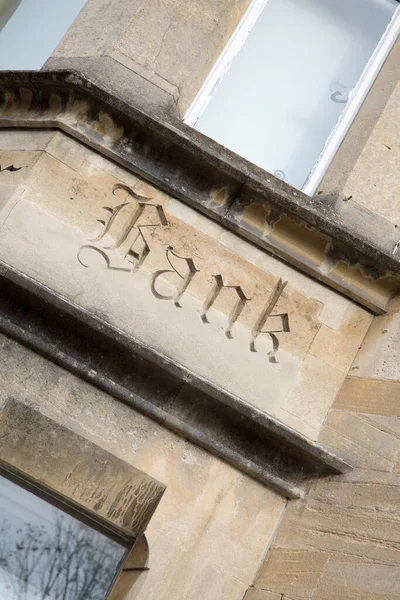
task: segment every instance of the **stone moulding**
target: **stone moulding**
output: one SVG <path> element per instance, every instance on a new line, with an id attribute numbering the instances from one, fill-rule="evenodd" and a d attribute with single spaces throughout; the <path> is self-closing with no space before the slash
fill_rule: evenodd
<path id="1" fill-rule="evenodd" d="M 100 319 L 77 307 L 36 281 L 4 264 L 0 264 L 0 331 L 76 375 L 227 462 L 288 498 L 299 498 L 304 494 L 298 486 L 307 479 L 346 472 L 351 468 L 346 462 L 293 430 L 169 359 L 121 333 Z"/>
<path id="2" fill-rule="evenodd" d="M 143 110 L 127 104 L 79 73 L 68 71 L 0 72 L 0 128 L 57 128 L 70 135 L 215 220 L 236 233 L 353 299 L 378 314 L 386 311 L 390 299 L 400 288 L 400 264 L 398 252 L 398 236 L 392 224 L 350 201 L 345 203 L 342 198 L 318 196 L 311 198 L 246 161 L 172 117 L 146 114 Z"/>

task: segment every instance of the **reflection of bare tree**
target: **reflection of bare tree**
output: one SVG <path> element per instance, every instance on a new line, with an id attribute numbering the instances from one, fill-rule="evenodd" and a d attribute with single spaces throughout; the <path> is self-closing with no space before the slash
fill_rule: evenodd
<path id="1" fill-rule="evenodd" d="M 6 522 L 0 527 L 0 570 L 7 576 L 10 593 L 10 600 L 103 600 L 116 574 L 121 553 L 114 543 L 64 514 L 60 513 L 56 517 L 55 524 L 48 529 L 42 526 L 25 523 L 24 528 L 17 530 L 17 537 L 10 535 Z"/>

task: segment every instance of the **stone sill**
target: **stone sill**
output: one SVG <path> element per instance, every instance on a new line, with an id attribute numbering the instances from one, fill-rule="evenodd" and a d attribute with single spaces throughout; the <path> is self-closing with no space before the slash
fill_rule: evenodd
<path id="1" fill-rule="evenodd" d="M 288 498 L 302 498 L 303 492 L 298 486 L 305 480 L 326 475 L 343 473 L 352 468 L 346 462 L 279 422 L 165 357 L 129 338 L 103 321 L 76 307 L 44 286 L 4 264 L 0 264 L 0 331 L 76 375 L 220 458 Z"/>
<path id="2" fill-rule="evenodd" d="M 385 312 L 391 298 L 400 288 L 400 262 L 396 252 L 397 234 L 392 224 L 360 206 L 337 197 L 309 197 L 248 162 L 171 116 L 150 114 L 121 100 L 89 78 L 77 72 L 67 71 L 42 71 L 38 72 L 0 72 L 0 128 L 58 128 L 111 159 L 264 249 L 277 256 L 377 313 Z"/>

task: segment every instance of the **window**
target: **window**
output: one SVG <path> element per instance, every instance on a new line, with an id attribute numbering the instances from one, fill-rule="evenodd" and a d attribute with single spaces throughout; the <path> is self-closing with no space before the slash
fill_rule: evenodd
<path id="1" fill-rule="evenodd" d="M 0 70 L 39 70 L 51 54 L 87 0 L 0 0 Z"/>
<path id="2" fill-rule="evenodd" d="M 228 45 L 185 117 L 186 122 L 228 148 L 297 188 L 313 194 L 397 36 L 400 20 L 398 0 L 254 0 Z"/>
<path id="3" fill-rule="evenodd" d="M 126 556 L 127 551 L 125 547 L 51 504 L 7 478 L 2 474 L 0 480 L 0 600 L 105 600 Z"/>

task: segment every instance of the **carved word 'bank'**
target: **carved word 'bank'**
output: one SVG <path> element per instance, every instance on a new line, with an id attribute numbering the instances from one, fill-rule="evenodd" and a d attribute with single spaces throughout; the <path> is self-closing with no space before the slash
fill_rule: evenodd
<path id="1" fill-rule="evenodd" d="M 151 251 L 146 234 L 146 230 L 158 227 L 166 227 L 168 223 L 163 207 L 158 204 L 151 203 L 151 198 L 137 194 L 134 190 L 122 184 L 117 184 L 113 189 L 113 195 L 118 189 L 129 193 L 129 200 L 112 208 L 107 206 L 103 207 L 107 214 L 107 219 L 97 220 L 102 226 L 102 232 L 88 244 L 81 247 L 77 255 L 78 261 L 83 267 L 88 268 L 88 253 L 95 253 L 101 257 L 108 270 L 132 273 L 138 270 L 143 264 Z M 151 279 L 151 292 L 157 299 L 172 301 L 176 307 L 181 308 L 181 300 L 199 270 L 196 266 L 192 258 L 178 255 L 172 246 L 167 246 L 165 251 L 166 259 L 166 267 L 154 272 Z M 277 334 L 290 332 L 288 313 L 273 314 L 274 309 L 288 282 L 279 279 L 250 331 L 249 350 L 256 353 L 256 339 L 263 334 L 267 334 L 272 342 L 272 349 L 268 352 L 269 362 L 274 363 L 278 362 L 276 357 L 279 347 Z M 208 295 L 204 301 L 199 315 L 203 323 L 209 323 L 208 314 L 223 289 L 231 289 L 235 294 L 237 299 L 229 315 L 225 329 L 225 336 L 229 339 L 233 339 L 233 329 L 247 303 L 251 301 L 239 285 L 226 285 L 222 274 L 212 275 L 214 281 Z M 176 279 L 175 292 L 167 295 L 160 291 L 159 280 L 166 275 Z M 268 317 L 279 317 L 280 329 L 269 329 L 267 323 Z M 122 259 L 119 264 L 113 264 L 110 253 L 117 249 Z"/>

